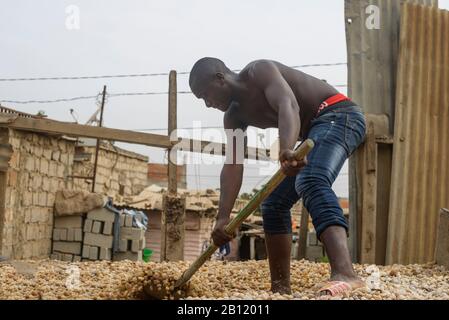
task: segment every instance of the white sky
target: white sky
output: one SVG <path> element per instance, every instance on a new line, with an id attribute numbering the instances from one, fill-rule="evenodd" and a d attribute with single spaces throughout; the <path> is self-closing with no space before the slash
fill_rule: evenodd
<path id="1" fill-rule="evenodd" d="M 195 61 L 204 56 L 220 57 L 230 68 L 241 68 L 253 60 L 263 58 L 273 59 L 289 65 L 346 62 L 346 48 L 344 24 L 344 0 L 292 0 L 275 2 L 266 0 L 229 1 L 203 0 L 182 1 L 104 0 L 87 1 L 17 0 L 0 2 L 0 78 L 123 74 L 165 72 L 170 70 L 189 71 Z M 109 93 L 128 92 L 167 91 L 168 77 L 63 81 L 0 82 L 0 100 L 39 100 L 96 95 L 106 83 Z M 166 128 L 167 124 L 167 96 L 155 96 L 110 98 L 105 108 L 105 127 L 132 129 Z M 68 103 L 40 104 L 2 104 L 31 114 L 43 109 L 50 118 L 73 122 L 69 109 L 75 109 L 81 124 L 85 122 L 97 108 L 93 100 L 82 100 Z M 193 127 L 193 121 L 201 121 L 204 126 L 222 126 L 222 114 L 218 111 L 206 109 L 202 102 L 189 95 L 178 95 L 178 127 Z M 208 165 L 188 166 L 188 183 L 191 188 L 218 187 L 221 165 Z M 335 84 L 346 84 L 347 75 L 345 66 L 309 68 L 302 70 Z M 258 166 L 248 165 L 242 191 L 248 191 L 264 180 Z M 122 147 L 147 155 L 155 162 L 164 162 L 164 152 L 157 149 L 133 145 L 117 144 Z M 80 30 L 66 29 L 66 7 L 75 4 L 80 10 Z M 339 196 L 347 196 L 347 166 L 333 187 Z M 178 79 L 178 90 L 188 90 L 188 76 L 180 75 Z M 440 7 L 449 9 L 449 0 L 440 0 Z M 198 183 L 195 173 L 203 175 Z M 165 130 L 153 133 L 166 134 Z"/>

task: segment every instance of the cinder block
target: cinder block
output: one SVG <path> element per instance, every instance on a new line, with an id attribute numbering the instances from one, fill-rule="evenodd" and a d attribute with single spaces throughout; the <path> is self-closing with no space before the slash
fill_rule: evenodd
<path id="1" fill-rule="evenodd" d="M 77 241 L 82 242 L 83 232 L 81 228 L 76 228 L 78 229 L 73 229 L 74 231 L 74 241 Z"/>
<path id="2" fill-rule="evenodd" d="M 87 216 L 89 218 L 88 219 L 100 221 L 104 222 L 108 221 L 110 222 L 114 222 L 115 217 L 115 213 L 108 210 L 109 209 L 103 208 L 99 208 L 101 209 L 96 209 L 89 212 Z"/>
<path id="3" fill-rule="evenodd" d="M 140 249 L 139 250 L 140 246 L 140 240 L 132 240 L 131 243 L 131 251 L 137 253 Z"/>
<path id="4" fill-rule="evenodd" d="M 65 217 L 55 217 L 54 227 L 57 228 L 62 228 L 66 229 L 73 228 L 82 228 L 83 224 L 83 217 L 81 216 L 67 216 Z"/>
<path id="5" fill-rule="evenodd" d="M 84 225 L 84 232 L 91 232 L 92 230 L 93 220 L 89 219 L 86 219 Z"/>
<path id="6" fill-rule="evenodd" d="M 113 223 L 108 221 L 106 222 L 104 222 L 103 230 L 103 234 L 107 235 L 111 235 L 112 233 L 113 227 Z"/>
<path id="7" fill-rule="evenodd" d="M 112 250 L 110 249 L 104 248 L 100 248 L 100 252 L 99 259 L 102 260 L 111 260 L 112 252 Z"/>
<path id="8" fill-rule="evenodd" d="M 56 251 L 64 253 L 68 253 L 78 255 L 82 254 L 81 253 L 81 243 L 79 242 L 53 242 L 53 250 Z"/>
<path id="9" fill-rule="evenodd" d="M 113 244 L 113 236 L 104 235 L 100 234 L 89 233 L 85 233 L 84 238 L 84 244 L 92 246 L 96 246 L 104 248 L 112 248 Z"/>
<path id="10" fill-rule="evenodd" d="M 99 221 L 94 221 L 93 224 L 92 228 L 92 232 L 97 234 L 100 233 L 101 229 L 101 222 Z"/>
<path id="11" fill-rule="evenodd" d="M 82 258 L 89 258 L 90 252 L 90 246 L 84 245 L 83 244 L 82 254 Z"/>
<path id="12" fill-rule="evenodd" d="M 119 240 L 119 252 L 124 252 L 128 251 L 128 240 L 124 239 L 123 240 Z"/>
<path id="13" fill-rule="evenodd" d="M 74 240 L 74 229 L 72 228 L 68 229 L 67 230 L 67 241 L 69 241 L 73 242 Z"/>
<path id="14" fill-rule="evenodd" d="M 73 255 L 71 254 L 63 254 L 62 257 L 62 261 L 72 262 L 73 258 Z"/>
<path id="15" fill-rule="evenodd" d="M 125 216 L 124 214 L 120 214 L 120 227 L 124 227 L 125 225 Z"/>
<path id="16" fill-rule="evenodd" d="M 53 241 L 59 241 L 60 239 L 60 229 L 53 229 Z"/>
<path id="17" fill-rule="evenodd" d="M 133 225 L 133 216 L 131 215 L 125 215 L 125 227 L 132 227 Z"/>
<path id="18" fill-rule="evenodd" d="M 67 229 L 60 229 L 60 240 L 63 241 L 67 241 Z"/>
<path id="19" fill-rule="evenodd" d="M 81 256 L 77 255 L 76 254 L 73 258 L 73 262 L 80 262 L 81 260 Z"/>
<path id="20" fill-rule="evenodd" d="M 92 260 L 98 260 L 98 254 L 99 248 L 97 247 L 90 247 L 89 259 Z"/>
<path id="21" fill-rule="evenodd" d="M 145 231 L 139 228 L 134 228 L 124 227 L 120 229 L 120 239 L 137 240 L 139 240 L 143 238 L 145 233 Z"/>
<path id="22" fill-rule="evenodd" d="M 127 252 L 119 253 L 115 253 L 113 256 L 113 261 L 121 261 L 125 260 L 138 261 L 142 261 L 142 253 L 140 252 L 136 253 L 130 252 L 129 251 Z"/>

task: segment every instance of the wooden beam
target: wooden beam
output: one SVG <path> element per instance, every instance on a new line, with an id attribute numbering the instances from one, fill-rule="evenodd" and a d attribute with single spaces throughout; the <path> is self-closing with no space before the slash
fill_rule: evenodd
<path id="1" fill-rule="evenodd" d="M 189 139 L 179 138 L 182 142 L 178 145 L 184 151 L 188 151 L 196 153 L 202 153 L 209 154 L 212 150 L 216 150 L 220 152 L 224 157 L 226 149 L 226 144 L 214 142 L 206 141 L 201 141 L 193 139 Z M 264 161 L 272 161 L 270 157 L 270 150 L 259 149 L 252 147 L 247 147 L 245 151 L 245 159 L 250 159 Z"/>
<path id="2" fill-rule="evenodd" d="M 175 140 L 173 136 L 174 132 L 177 128 L 177 76 L 176 71 L 171 71 L 169 75 L 168 113 L 168 133 L 172 140 Z M 168 192 L 175 194 L 177 193 L 177 153 L 176 149 L 172 151 L 172 148 L 168 148 Z"/>
<path id="3" fill-rule="evenodd" d="M 65 135 L 75 137 L 82 137 L 93 138 L 137 144 L 145 145 L 153 147 L 168 148 L 172 146 L 168 136 L 137 132 L 133 131 L 91 126 L 46 119 L 38 119 L 18 117 L 18 115 L 0 114 L 0 126 L 21 130 L 44 133 Z"/>
<path id="4" fill-rule="evenodd" d="M 376 177 L 377 175 L 377 194 L 376 217 L 376 265 L 385 265 L 386 261 L 386 250 L 388 234 L 389 205 L 391 182 L 392 156 L 393 145 L 389 144 L 377 143 L 378 159 Z"/>
<path id="5" fill-rule="evenodd" d="M 0 127 L 7 127 L 18 130 L 22 130 L 43 133 L 64 135 L 74 137 L 83 137 L 122 142 L 149 146 L 168 149 L 179 143 L 179 146 L 185 151 L 204 153 L 204 148 L 220 150 L 224 156 L 226 144 L 207 141 L 202 141 L 191 139 L 178 138 L 178 141 L 171 142 L 169 136 L 145 133 L 138 132 L 127 130 L 115 129 L 104 127 L 98 127 L 58 121 L 47 119 L 24 118 L 13 114 L 6 114 L 0 113 Z M 264 161 L 271 161 L 269 156 L 270 150 L 257 149 L 252 147 L 247 147 L 245 154 L 245 159 L 252 159 Z"/>

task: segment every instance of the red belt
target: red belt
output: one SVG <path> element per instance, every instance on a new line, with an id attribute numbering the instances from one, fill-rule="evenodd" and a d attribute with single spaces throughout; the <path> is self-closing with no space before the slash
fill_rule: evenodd
<path id="1" fill-rule="evenodd" d="M 317 114 L 317 115 L 322 112 L 322 111 L 328 107 L 329 107 L 343 101 L 350 101 L 351 99 L 344 95 L 340 93 L 329 98 L 322 103 L 318 109 Z"/>

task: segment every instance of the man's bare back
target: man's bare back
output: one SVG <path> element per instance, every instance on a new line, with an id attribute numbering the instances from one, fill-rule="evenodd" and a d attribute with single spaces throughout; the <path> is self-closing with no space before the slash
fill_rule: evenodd
<path id="1" fill-rule="evenodd" d="M 310 126 L 310 123 L 316 115 L 320 104 L 328 98 L 338 93 L 337 90 L 325 82 L 321 80 L 275 61 L 258 60 L 248 64 L 239 74 L 239 78 L 247 85 L 247 92 L 245 96 L 237 102 L 236 100 L 227 111 L 225 116 L 244 127 L 248 126 L 252 126 L 264 129 L 269 128 L 278 128 L 278 113 L 270 107 L 264 93 L 257 85 L 254 70 L 255 66 L 269 62 L 274 64 L 291 89 L 299 105 L 301 124 L 301 137 L 305 136 Z"/>

